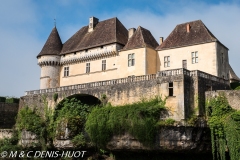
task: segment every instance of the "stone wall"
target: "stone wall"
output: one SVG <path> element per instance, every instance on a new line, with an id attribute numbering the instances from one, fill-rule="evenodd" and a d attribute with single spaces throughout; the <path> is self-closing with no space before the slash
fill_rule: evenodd
<path id="1" fill-rule="evenodd" d="M 0 129 L 0 139 L 9 138 L 11 138 L 13 133 L 13 130 L 11 129 Z"/>
<path id="2" fill-rule="evenodd" d="M 0 102 L 0 114 L 1 112 L 0 121 L 0 129 L 9 129 L 13 127 L 15 123 L 16 120 L 15 119 L 17 115 L 18 111 L 19 104 L 15 103 L 8 103 Z"/>
<path id="3" fill-rule="evenodd" d="M 47 105 L 53 109 L 62 100 L 67 97 L 77 95 L 88 95 L 96 97 L 100 100 L 103 95 L 106 95 L 107 99 L 106 100 L 114 106 L 119 105 L 130 104 L 141 100 L 142 99 L 149 99 L 159 95 L 163 98 L 166 98 L 166 105 L 168 112 L 164 118 L 171 118 L 177 121 L 185 120 L 189 118 L 193 115 L 203 116 L 205 113 L 205 91 L 212 90 L 229 89 L 229 85 L 228 81 L 212 75 L 197 70 L 195 71 L 189 71 L 185 69 L 176 69 L 174 70 L 159 71 L 157 75 L 131 76 L 130 77 L 97 82 L 74 85 L 56 88 L 45 89 L 45 90 L 28 91 L 26 96 L 20 98 L 20 108 L 26 105 L 33 107 L 40 111 L 44 111 L 44 96 L 46 99 Z M 54 102 L 53 95 L 57 93 L 59 98 L 58 98 L 57 102 Z"/>
<path id="4" fill-rule="evenodd" d="M 219 90 L 217 91 L 208 91 L 205 93 L 206 97 L 207 100 L 211 98 L 214 98 L 220 95 L 224 95 L 227 99 L 230 106 L 235 109 L 238 110 L 240 110 L 240 90 Z"/>
<path id="5" fill-rule="evenodd" d="M 149 148 L 140 143 L 137 139 L 128 134 L 120 135 L 113 136 L 113 137 L 109 143 L 108 141 L 107 148 L 110 150 L 115 151 L 119 150 L 124 151 L 142 151 L 146 150 L 165 151 L 171 151 L 182 152 L 187 153 L 185 152 L 196 153 L 207 153 L 207 152 L 211 153 L 211 141 L 210 130 L 209 128 L 193 127 L 179 127 L 174 126 L 170 127 L 163 127 L 159 129 L 153 148 Z"/>

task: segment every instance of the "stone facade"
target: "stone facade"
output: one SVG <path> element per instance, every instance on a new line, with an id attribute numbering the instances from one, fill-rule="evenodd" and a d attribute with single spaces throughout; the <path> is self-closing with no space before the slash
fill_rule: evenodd
<path id="1" fill-rule="evenodd" d="M 216 90 L 212 91 L 209 91 L 205 92 L 206 100 L 208 100 L 212 98 L 216 98 L 218 96 L 225 96 L 227 99 L 229 104 L 233 109 L 240 110 L 240 90 Z"/>
<path id="2" fill-rule="evenodd" d="M 161 71 L 154 75 L 134 76 L 106 81 L 102 81 L 69 86 L 50 89 L 46 89 L 27 92 L 27 95 L 20 98 L 20 107 L 27 105 L 31 107 L 35 107 L 36 109 L 43 110 L 44 106 L 43 96 L 46 96 L 48 104 L 53 109 L 63 98 L 78 95 L 86 95 L 95 97 L 101 100 L 102 95 L 106 95 L 107 101 L 114 105 L 122 105 L 139 101 L 142 99 L 149 99 L 155 96 L 161 96 L 163 99 L 166 98 L 166 106 L 169 112 L 162 118 L 172 118 L 178 121 L 185 120 L 194 114 L 201 116 L 205 114 L 205 91 L 210 90 L 229 89 L 229 81 L 208 74 L 200 71 L 191 71 L 184 69 L 175 69 L 177 70 Z M 58 101 L 54 103 L 53 97 L 54 93 L 58 93 Z"/>
<path id="3" fill-rule="evenodd" d="M 221 77 L 228 79 L 229 77 L 229 72 L 228 63 L 229 65 L 228 56 L 228 50 L 218 42 L 211 42 L 209 43 L 199 44 L 191 46 L 186 46 L 177 48 L 162 50 L 158 51 L 158 55 L 160 60 L 161 65 L 159 70 L 169 70 L 179 68 L 184 68 L 184 67 L 189 70 L 199 70 L 216 76 Z M 197 63 L 193 62 L 192 63 L 193 59 L 192 53 L 197 53 L 197 55 L 196 55 L 198 60 Z M 170 62 L 169 66 L 164 66 L 164 62 L 167 60 L 163 58 L 165 57 L 169 57 L 169 62 Z M 185 66 L 183 66 L 184 64 L 185 62 Z"/>

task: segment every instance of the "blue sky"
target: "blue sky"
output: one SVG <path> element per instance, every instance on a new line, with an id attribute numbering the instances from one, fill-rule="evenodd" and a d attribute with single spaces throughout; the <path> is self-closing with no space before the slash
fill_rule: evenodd
<path id="1" fill-rule="evenodd" d="M 232 67 L 239 77 L 240 75 L 240 23 L 239 19 L 240 15 L 240 0 L 227 1 L 209 0 L 196 1 L 184 0 L 174 0 L 170 1 L 166 0 L 123 0 L 119 1 L 107 0 L 45 0 L 38 1 L 30 0 L 6 0 L 1 2 L 0 9 L 0 96 L 14 96 L 19 97 L 24 95 L 24 91 L 39 89 L 40 83 L 40 67 L 38 66 L 36 57 L 41 50 L 51 31 L 54 25 L 54 18 L 56 18 L 57 28 L 63 43 L 78 30 L 83 26 L 88 24 L 89 17 L 93 16 L 97 17 L 100 21 L 114 17 L 118 17 L 127 29 L 132 27 L 137 28 L 139 25 L 151 31 L 158 42 L 160 37 L 167 37 L 177 24 L 195 20 L 201 19 L 210 30 L 223 44 L 229 48 L 229 60 Z"/>

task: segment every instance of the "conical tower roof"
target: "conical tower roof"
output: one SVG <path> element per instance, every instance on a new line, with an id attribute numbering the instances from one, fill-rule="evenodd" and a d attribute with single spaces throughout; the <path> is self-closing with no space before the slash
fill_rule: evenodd
<path id="1" fill-rule="evenodd" d="M 62 42 L 59 35 L 56 27 L 54 27 L 51 32 L 48 38 L 41 51 L 38 55 L 37 57 L 44 55 L 59 55 L 62 49 Z"/>

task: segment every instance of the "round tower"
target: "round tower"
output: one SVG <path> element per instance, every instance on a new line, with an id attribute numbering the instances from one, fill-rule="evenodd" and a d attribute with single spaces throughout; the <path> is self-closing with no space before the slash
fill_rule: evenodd
<path id="1" fill-rule="evenodd" d="M 37 57 L 38 61 L 38 64 L 41 68 L 40 85 L 40 89 L 44 89 L 51 88 L 59 87 L 60 71 L 60 53 L 62 49 L 62 42 L 59 35 L 57 30 L 56 27 L 54 27 L 51 32 L 46 42 L 41 51 L 38 55 Z"/>

